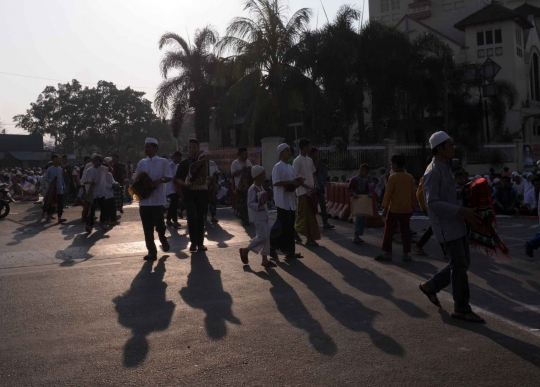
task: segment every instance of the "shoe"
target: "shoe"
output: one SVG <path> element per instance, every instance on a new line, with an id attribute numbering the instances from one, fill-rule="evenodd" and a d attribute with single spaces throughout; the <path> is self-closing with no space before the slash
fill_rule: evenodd
<path id="1" fill-rule="evenodd" d="M 157 253 L 151 253 L 147 254 L 147 255 L 143 257 L 143 260 L 148 261 L 153 261 L 157 260 Z"/>
<path id="2" fill-rule="evenodd" d="M 166 237 L 164 237 L 162 238 L 164 239 L 160 238 L 160 241 L 162 245 L 162 251 L 167 252 L 170 250 L 170 244 L 168 242 Z"/>
<path id="3" fill-rule="evenodd" d="M 196 245 L 192 243 L 190 246 L 189 251 L 191 252 L 195 252 L 197 251 L 197 247 Z"/>
<path id="4" fill-rule="evenodd" d="M 67 219 L 65 219 L 61 218 L 63 219 L 58 219 L 57 223 L 60 224 L 65 223 L 63 222 L 67 222 Z"/>
<path id="5" fill-rule="evenodd" d="M 326 222 L 323 226 L 323 229 L 330 230 L 335 228 L 335 226 L 331 224 L 327 223 Z"/>
<path id="6" fill-rule="evenodd" d="M 525 251 L 527 256 L 531 258 L 533 257 L 533 249 L 529 243 L 530 242 L 526 242 L 525 245 Z"/>
<path id="7" fill-rule="evenodd" d="M 354 244 L 358 244 L 365 243 L 365 242 L 362 238 L 358 237 L 354 237 L 353 236 L 352 241 Z"/>
<path id="8" fill-rule="evenodd" d="M 217 223 L 220 221 L 214 217 L 212 219 L 211 217 L 211 222 L 213 223 Z"/>
<path id="9" fill-rule="evenodd" d="M 402 262 L 408 262 L 412 261 L 412 259 L 410 255 L 408 254 L 403 254 L 402 260 L 404 261 Z"/>
<path id="10" fill-rule="evenodd" d="M 392 257 L 389 257 L 385 255 L 380 255 L 374 258 L 377 261 L 388 262 L 392 261 Z"/>
<path id="11" fill-rule="evenodd" d="M 205 245 L 202 245 L 198 246 L 197 252 L 198 251 L 207 251 L 208 249 Z"/>

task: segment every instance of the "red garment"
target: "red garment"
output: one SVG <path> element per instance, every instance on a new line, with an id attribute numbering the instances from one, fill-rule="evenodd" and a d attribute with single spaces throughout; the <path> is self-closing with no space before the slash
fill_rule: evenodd
<path id="1" fill-rule="evenodd" d="M 386 222 L 383 239 L 382 251 L 392 253 L 392 243 L 393 237 L 399 225 L 400 232 L 401 232 L 403 247 L 403 253 L 407 254 L 411 252 L 410 220 L 412 213 L 393 213 L 389 210 L 387 214 Z"/>

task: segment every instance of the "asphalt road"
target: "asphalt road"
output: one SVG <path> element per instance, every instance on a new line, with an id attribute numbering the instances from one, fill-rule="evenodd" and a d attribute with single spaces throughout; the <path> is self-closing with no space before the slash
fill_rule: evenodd
<path id="1" fill-rule="evenodd" d="M 336 231 L 324 231 L 320 248 L 297 247 L 306 258 L 292 262 L 281 261 L 276 269 L 262 270 L 259 258 L 250 254 L 250 266 L 242 266 L 237 249 L 247 244 L 255 227 L 244 228 L 228 208 L 217 210 L 221 223 L 208 226 L 207 253 L 189 254 L 185 228 L 170 231 L 171 251 L 152 264 L 142 261 L 146 249 L 136 206 L 126 208 L 121 224 L 106 232 L 95 231 L 88 236 L 78 218 L 80 208 L 69 208 L 65 215 L 70 222 L 62 226 L 40 222 L 38 204 L 15 205 L 9 218 L 0 222 L 0 386 L 54 386 L 141 385 L 236 386 L 540 386 L 540 251 L 533 260 L 524 255 L 523 243 L 538 231 L 538 219 L 499 218 L 501 232 L 513 258 L 492 258 L 474 252 L 470 269 L 471 295 L 475 310 L 488 321 L 482 326 L 451 319 L 452 300 L 449 292 L 439 294 L 444 309 L 437 310 L 418 289 L 418 284 L 445 265 L 440 249 L 433 239 L 426 247 L 431 257 L 414 257 L 411 263 L 400 262 L 400 244 L 395 244 L 395 261 L 379 264 L 371 258 L 380 252 L 382 229 L 367 229 L 365 246 L 351 244 L 353 225 L 336 221 Z M 428 225 L 425 219 L 412 219 L 412 228 L 420 232 Z"/>

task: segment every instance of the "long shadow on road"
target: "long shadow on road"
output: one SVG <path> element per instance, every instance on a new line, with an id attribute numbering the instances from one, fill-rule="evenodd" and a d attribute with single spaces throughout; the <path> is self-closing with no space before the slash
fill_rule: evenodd
<path id="1" fill-rule="evenodd" d="M 384 298 L 396 305 L 402 311 L 412 317 L 421 318 L 425 318 L 429 315 L 414 304 L 406 300 L 394 296 L 393 289 L 388 282 L 377 276 L 373 271 L 358 266 L 349 260 L 333 253 L 325 247 L 321 246 L 316 251 L 318 257 L 330 264 L 336 270 L 343 275 L 343 280 L 348 284 L 364 293 Z"/>
<path id="2" fill-rule="evenodd" d="M 274 270 L 269 269 L 268 272 L 256 272 L 252 270 L 250 266 L 246 265 L 243 270 L 256 275 L 260 278 L 270 282 L 272 286 L 270 292 L 274 300 L 279 311 L 292 326 L 304 330 L 309 336 L 309 340 L 314 349 L 323 354 L 329 356 L 334 355 L 337 351 L 336 345 L 332 339 L 323 329 L 321 325 L 310 313 L 301 300 L 294 288 L 290 285 Z"/>
<path id="3" fill-rule="evenodd" d="M 239 325 L 241 321 L 233 315 L 232 308 L 233 301 L 231 295 L 224 290 L 221 275 L 221 271 L 214 269 L 205 253 L 196 253 L 191 256 L 191 270 L 187 280 L 187 286 L 178 291 L 186 304 L 193 308 L 200 309 L 205 312 L 205 326 L 207 334 L 211 339 L 216 340 L 223 338 L 227 335 L 227 321 L 231 323 Z"/>
<path id="4" fill-rule="evenodd" d="M 132 330 L 132 336 L 126 343 L 124 347 L 124 365 L 128 367 L 134 367 L 142 363 L 146 358 L 150 348 L 147 337 L 150 333 L 166 330 L 169 326 L 176 305 L 171 301 L 165 301 L 167 284 L 163 281 L 165 273 L 165 262 L 168 256 L 163 256 L 158 262 L 152 273 L 153 262 L 149 261 L 145 262 L 140 271 L 133 280 L 129 290 L 124 294 L 113 299 L 120 324 Z"/>
<path id="5" fill-rule="evenodd" d="M 381 350 L 389 354 L 396 356 L 404 356 L 405 352 L 402 346 L 390 336 L 376 330 L 372 324 L 379 313 L 364 306 L 360 301 L 353 297 L 338 290 L 333 284 L 298 260 L 295 260 L 287 264 L 280 262 L 279 267 L 292 276 L 296 278 L 305 284 L 323 304 L 328 313 L 346 328 L 356 332 L 366 332 L 370 337 L 374 345 Z"/>
<path id="6" fill-rule="evenodd" d="M 486 337 L 532 364 L 540 368 L 540 348 L 534 345 L 509 336 L 502 333 L 491 330 L 487 325 L 481 324 L 473 324 L 457 320 L 451 317 L 447 311 L 440 309 L 439 312 L 442 321 L 446 324 L 458 327 Z"/>

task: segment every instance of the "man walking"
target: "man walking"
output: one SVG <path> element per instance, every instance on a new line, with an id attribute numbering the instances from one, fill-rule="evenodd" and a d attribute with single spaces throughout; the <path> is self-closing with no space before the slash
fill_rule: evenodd
<path id="1" fill-rule="evenodd" d="M 153 138 L 146 138 L 144 148 L 147 157 L 138 162 L 135 179 L 144 172 L 148 174 L 152 180 L 151 187 L 153 190 L 148 198 L 139 200 L 139 210 L 144 232 L 145 240 L 148 253 L 143 259 L 153 261 L 157 260 L 157 249 L 154 240 L 154 229 L 156 230 L 164 252 L 169 251 L 170 246 L 165 235 L 166 229 L 163 214 L 166 201 L 166 185 L 172 178 L 168 160 L 157 156 L 158 146 L 158 141 Z"/>
<path id="2" fill-rule="evenodd" d="M 451 283 L 454 302 L 454 311 L 452 317 L 471 322 L 483 323 L 483 319 L 472 311 L 469 302 L 470 295 L 467 271 L 470 263 L 470 252 L 468 232 L 465 220 L 473 224 L 480 224 L 481 216 L 472 209 L 458 206 L 457 201 L 454 178 L 448 165 L 454 154 L 454 142 L 446 133 L 441 131 L 433 134 L 430 139 L 430 145 L 434 158 L 432 162 L 427 168 L 423 180 L 423 189 L 429 217 L 434 234 L 439 243 L 444 243 L 446 252 L 450 259 L 450 263 L 426 282 L 419 285 L 420 289 L 434 305 L 441 307 L 437 294 Z"/>
<path id="3" fill-rule="evenodd" d="M 237 193 L 238 197 L 237 211 L 240 218 L 245 226 L 250 224 L 248 216 L 247 205 L 247 190 L 250 188 L 247 185 L 244 192 L 242 185 L 243 181 L 242 180 L 246 175 L 242 176 L 246 169 L 252 166 L 251 162 L 248 158 L 248 151 L 246 147 L 242 147 L 238 149 L 238 158 L 232 162 L 231 167 L 231 173 L 234 179 L 235 188 L 234 188 Z"/>
<path id="4" fill-rule="evenodd" d="M 316 174 L 317 190 L 317 197 L 320 208 L 322 220 L 323 220 L 323 229 L 331 230 L 336 227 L 328 222 L 329 216 L 326 210 L 326 182 L 328 175 L 328 168 L 324 162 L 320 160 L 320 156 L 318 148 L 312 147 L 309 157 L 312 159 L 316 169 L 315 176 Z"/>
<path id="5" fill-rule="evenodd" d="M 112 161 L 111 165 L 113 170 L 112 175 L 113 179 L 119 184 L 114 186 L 114 193 L 116 210 L 123 214 L 124 190 L 124 186 L 127 172 L 125 165 L 119 162 L 119 155 L 112 155 Z"/>
<path id="6" fill-rule="evenodd" d="M 166 190 L 166 194 L 169 199 L 169 206 L 167 214 L 167 226 L 177 229 L 182 228 L 178 220 L 178 208 L 179 194 L 176 187 L 175 182 L 171 180 L 167 184 Z M 173 154 L 169 163 L 170 168 L 172 176 L 176 176 L 178 165 L 182 160 L 182 153 L 176 150 Z"/>
<path id="7" fill-rule="evenodd" d="M 278 146 L 277 151 L 280 160 L 274 167 L 272 173 L 272 178 L 274 189 L 274 200 L 277 211 L 277 218 L 271 230 L 271 243 L 270 256 L 277 260 L 277 249 L 281 250 L 285 255 L 285 259 L 301 258 L 301 255 L 295 253 L 295 232 L 294 228 L 295 220 L 296 202 L 295 189 L 301 185 L 302 179 L 296 177 L 294 168 L 287 163 L 291 155 L 291 150 L 288 144 L 284 143 Z"/>
<path id="8" fill-rule="evenodd" d="M 300 153 L 293 162 L 293 166 L 295 170 L 296 178 L 301 177 L 303 180 L 300 186 L 295 190 L 298 198 L 298 204 L 297 215 L 295 225 L 295 231 L 307 237 L 306 245 L 315 247 L 319 244 L 315 241 L 320 239 L 320 232 L 316 217 L 316 213 L 310 204 L 310 196 L 314 194 L 317 187 L 315 173 L 315 167 L 312 159 L 308 157 L 311 151 L 311 142 L 308 138 L 303 138 L 298 141 Z"/>
<path id="9" fill-rule="evenodd" d="M 204 216 L 207 209 L 208 195 L 208 188 L 206 182 L 200 183 L 195 183 L 196 177 L 190 175 L 190 168 L 193 163 L 198 161 L 200 146 L 198 139 L 190 139 L 188 145 L 188 158 L 180 163 L 175 176 L 179 185 L 182 187 L 184 203 L 187 212 L 188 228 L 191 243 L 189 252 L 206 251 L 207 247 L 204 244 Z"/>

